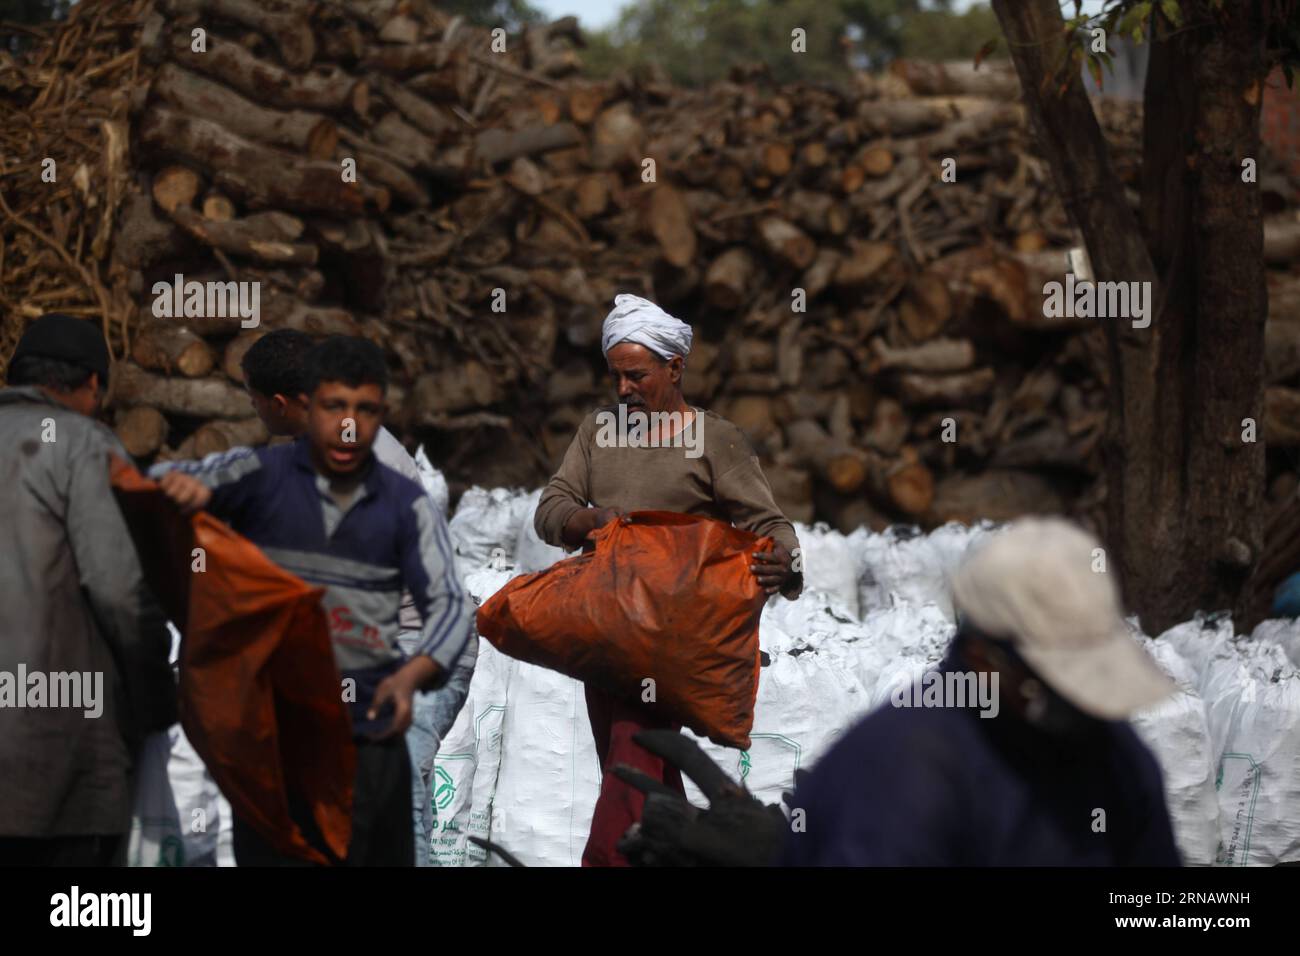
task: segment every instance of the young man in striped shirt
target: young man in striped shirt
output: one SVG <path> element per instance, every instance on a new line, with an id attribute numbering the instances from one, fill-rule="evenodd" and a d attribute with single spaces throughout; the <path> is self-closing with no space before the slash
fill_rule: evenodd
<path id="1" fill-rule="evenodd" d="M 353 724 L 358 754 L 352 841 L 346 862 L 351 865 L 412 865 L 414 851 L 411 818 L 411 766 L 403 734 L 410 725 L 414 692 L 443 685 L 471 637 L 472 611 L 455 575 L 446 524 L 420 485 L 380 463 L 371 451 L 384 414 L 387 373 L 382 351 L 365 340 L 340 336 L 323 341 L 308 357 L 307 430 L 292 443 L 269 448 L 243 449 L 169 471 L 158 480 L 163 490 L 185 510 L 205 508 L 260 547 L 273 560 L 302 579 L 325 588 L 322 604 L 329 622 L 336 661 L 343 678 L 354 682 Z M 239 865 L 288 863 L 236 819 L 234 838 Z M 408 657 L 398 644 L 399 612 L 403 589 L 409 590 L 422 619 L 421 637 Z M 309 814 L 290 806 L 308 839 L 322 848 Z"/>
<path id="2" fill-rule="evenodd" d="M 416 866 L 430 866 L 430 847 L 435 820 L 430 798 L 436 754 L 466 701 L 477 659 L 477 640 L 471 638 L 446 683 L 434 691 L 416 694 L 411 726 L 406 735 L 412 762 L 412 802 Z M 248 393 L 255 411 L 272 435 L 294 437 L 303 433 L 307 426 L 308 397 L 305 382 L 306 359 L 315 346 L 311 337 L 297 330 L 284 328 L 271 331 L 251 346 L 241 361 Z M 398 440 L 384 426 L 379 428 L 371 451 L 379 462 L 420 483 L 418 466 Z M 409 594 L 404 594 L 400 614 L 399 644 L 406 653 L 413 654 L 421 638 L 421 619 Z M 156 477 L 176 465 L 167 462 L 152 476 Z"/>

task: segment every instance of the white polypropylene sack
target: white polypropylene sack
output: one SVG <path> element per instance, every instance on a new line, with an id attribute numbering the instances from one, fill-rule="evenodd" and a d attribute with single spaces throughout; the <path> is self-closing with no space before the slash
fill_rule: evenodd
<path id="1" fill-rule="evenodd" d="M 1234 636 L 1231 621 L 1225 617 L 1197 615 L 1194 620 L 1174 627 L 1159 638 L 1177 649 L 1196 675 L 1207 716 L 1207 746 L 1216 768 L 1219 841 L 1215 862 L 1223 866 L 1300 861 L 1300 690 L 1300 677 L 1284 649 L 1295 639 L 1296 626 L 1289 622 L 1265 622 L 1252 636 Z"/>
<path id="2" fill-rule="evenodd" d="M 951 523 L 927 535 L 902 526 L 895 526 L 880 534 L 861 528 L 849 535 L 847 540 L 856 558 L 860 609 L 864 615 L 871 609 L 902 603 L 918 606 L 934 603 L 950 621 L 954 619 L 949 578 L 969 547 L 988 533 L 989 524 L 971 528 Z"/>
<path id="3" fill-rule="evenodd" d="M 181 834 L 181 825 L 168 776 L 168 762 L 171 750 L 171 738 L 167 731 L 146 735 L 135 765 L 135 791 L 127 860 L 128 866 L 185 866 L 185 852 Z"/>
<path id="4" fill-rule="evenodd" d="M 516 569 L 527 573 L 542 570 L 563 559 L 567 555 L 563 549 L 550 545 L 541 540 L 534 527 L 534 519 L 541 492 L 540 488 L 526 498 L 526 504 L 516 541 L 514 552 L 514 564 Z"/>
<path id="5" fill-rule="evenodd" d="M 515 551 L 523 519 L 529 505 L 529 494 L 517 490 L 497 489 L 487 490 L 475 486 L 463 494 L 449 523 L 449 531 L 453 546 L 458 573 L 463 576 L 494 561 L 498 567 L 515 564 Z"/>
<path id="6" fill-rule="evenodd" d="M 483 862 L 483 851 L 466 842 L 469 834 L 487 838 L 490 832 L 490 815 L 501 755 L 501 724 L 506 706 L 508 681 L 518 663 L 495 650 L 488 642 L 479 639 L 478 657 L 466 701 L 441 744 L 435 760 L 431 788 L 435 816 L 430 859 L 434 866 L 458 866 Z M 463 580 L 467 592 L 478 606 L 515 575 L 511 570 L 488 567 L 468 573 Z"/>
<path id="7" fill-rule="evenodd" d="M 170 792 L 168 798 L 178 820 L 184 866 L 234 866 L 233 847 L 233 812 L 180 726 L 176 723 L 168 731 L 169 751 L 165 772 Z M 167 623 L 172 638 L 170 661 L 175 668 L 179 658 L 181 635 L 172 623 Z"/>
<path id="8" fill-rule="evenodd" d="M 951 524 L 924 536 L 896 527 L 880 535 L 861 529 L 846 537 L 820 527 L 798 529 L 805 552 L 805 592 L 797 602 L 769 599 L 760 622 L 760 645 L 772 661 L 761 673 L 751 747 L 744 752 L 700 741 L 707 753 L 765 802 L 776 803 L 792 787 L 795 770 L 810 767 L 844 732 L 876 706 L 887 705 L 891 690 L 939 663 L 954 632 L 949 577 L 970 548 L 997 529 Z M 1135 717 L 1132 725 L 1160 763 L 1171 820 L 1185 863 L 1266 863 L 1300 858 L 1300 720 L 1297 715 L 1298 679 L 1286 655 L 1300 645 L 1300 629 L 1273 621 L 1253 638 L 1234 638 L 1230 620 L 1198 616 L 1155 639 L 1134 636 L 1179 685 L 1178 693 Z M 575 865 L 579 862 L 600 780 L 581 685 L 561 675 L 512 660 L 483 642 L 469 698 L 435 761 L 435 802 L 438 818 L 433 857 L 440 865 L 500 865 L 465 839 L 470 833 L 492 839 L 531 865 Z M 463 498 L 453 522 L 468 591 L 479 604 L 516 574 L 547 567 L 560 557 L 530 530 L 538 494 L 474 489 Z M 698 804 L 703 798 L 688 781 L 688 796 Z"/>
<path id="9" fill-rule="evenodd" d="M 170 729 L 171 743 L 167 772 L 176 811 L 179 817 L 186 865 L 217 865 L 219 840 L 223 823 L 228 830 L 231 822 L 222 812 L 220 791 L 179 724 Z"/>
<path id="10" fill-rule="evenodd" d="M 1212 750 L 1204 702 L 1196 691 L 1195 669 L 1181 657 L 1170 642 L 1144 640 L 1143 647 L 1178 685 L 1177 693 L 1135 715 L 1131 720 L 1134 729 L 1160 764 L 1167 806 L 1184 865 L 1208 866 L 1214 863 L 1219 840 L 1219 806 L 1215 783 L 1218 760 Z"/>
<path id="11" fill-rule="evenodd" d="M 1220 843 L 1218 863 L 1231 866 L 1300 861 L 1300 815 L 1296 808 L 1300 785 L 1300 677 L 1277 646 L 1240 641 L 1237 648 L 1241 658 L 1237 665 L 1222 668 L 1229 678 L 1226 684 L 1236 691 L 1218 777 Z"/>
<path id="12" fill-rule="evenodd" d="M 526 865 L 580 865 L 600 784 L 600 773 L 586 708 L 583 685 L 563 674 L 522 662 L 514 662 L 505 707 L 500 719 L 501 755 L 496 784 L 487 815 L 489 839 L 513 851 Z M 500 859 L 493 854 L 488 864 L 501 865 Z"/>
<path id="13" fill-rule="evenodd" d="M 435 816 L 430 859 L 433 866 L 461 866 L 482 863 L 484 851 L 466 842 L 470 834 L 486 838 L 490 835 L 490 816 L 501 760 L 502 736 L 501 729 L 507 703 L 507 685 L 517 662 L 500 654 L 486 642 L 481 643 L 469 694 L 454 724 L 442 742 L 435 760 L 431 788 Z"/>
<path id="14" fill-rule="evenodd" d="M 811 767 L 868 707 L 867 692 L 855 675 L 829 654 L 810 651 L 796 655 L 781 654 L 774 657 L 770 666 L 761 669 L 750 749 L 743 751 L 722 747 L 708 740 L 696 738 L 703 750 L 735 780 L 742 781 L 761 802 L 780 805 L 782 792 L 792 790 L 795 771 Z M 707 801 L 691 781 L 684 777 L 688 799 L 701 806 Z M 835 714 L 837 719 L 827 720 L 827 714 Z"/>
<path id="15" fill-rule="evenodd" d="M 448 512 L 449 500 L 449 489 L 444 475 L 432 465 L 421 445 L 418 449 L 415 457 L 415 461 L 422 485 L 427 493 L 432 498 L 439 513 L 446 517 Z"/>
<path id="16" fill-rule="evenodd" d="M 805 592 L 820 593 L 841 607 L 854 618 L 859 616 L 859 598 L 857 582 L 857 570 L 848 541 L 843 535 L 831 530 L 822 522 L 812 527 L 796 524 L 795 528 L 801 550 Z"/>
<path id="17" fill-rule="evenodd" d="M 1273 644 L 1281 648 L 1293 665 L 1300 668 L 1300 623 L 1295 619 L 1281 619 L 1261 622 L 1250 637 L 1253 642 Z"/>

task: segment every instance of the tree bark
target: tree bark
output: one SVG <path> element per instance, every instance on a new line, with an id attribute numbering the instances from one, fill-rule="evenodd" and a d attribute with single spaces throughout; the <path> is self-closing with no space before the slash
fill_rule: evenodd
<path id="1" fill-rule="evenodd" d="M 188 378 L 200 378 L 209 374 L 216 364 L 216 356 L 211 348 L 203 339 L 173 319 L 154 320 L 136 334 L 132 347 L 132 358 L 142 367 L 167 373 L 177 372 Z"/>
<path id="2" fill-rule="evenodd" d="M 776 217 L 765 217 L 758 222 L 758 237 L 763 247 L 772 257 L 793 268 L 801 270 L 807 268 L 816 257 L 817 247 L 814 241 L 795 226 L 784 220 Z"/>
<path id="3" fill-rule="evenodd" d="M 397 164 L 391 162 L 377 151 L 360 148 L 348 150 L 356 159 L 359 177 L 387 190 L 394 196 L 415 207 L 423 207 L 428 205 L 430 201 L 429 193 L 418 181 Z"/>
<path id="4" fill-rule="evenodd" d="M 218 192 L 209 192 L 204 198 L 202 205 L 202 214 L 204 218 L 218 222 L 225 222 L 233 220 L 237 214 L 233 203 L 226 197 Z"/>
<path id="5" fill-rule="evenodd" d="M 443 114 L 440 109 L 398 83 L 382 76 L 377 78 L 376 87 L 386 100 L 414 126 L 424 132 L 435 137 L 440 136 L 455 128 L 455 124 Z"/>
<path id="6" fill-rule="evenodd" d="M 1233 4 L 1216 17 L 1204 0 L 1183 2 L 1185 24 L 1176 32 L 1157 14 L 1160 37 L 1155 38 L 1146 80 L 1142 225 L 1129 208 L 1077 70 L 1062 60 L 1063 21 L 1058 0 L 992 0 L 1017 68 L 1031 116 L 1064 202 L 1084 236 L 1096 280 L 1151 282 L 1151 325 L 1138 330 L 1127 320 L 1107 323 L 1111 407 L 1105 443 L 1108 539 L 1128 605 L 1155 634 L 1201 610 L 1234 607 L 1242 596 L 1247 563 L 1258 558 L 1264 470 L 1263 445 L 1241 443 L 1241 419 L 1259 416 L 1265 307 L 1260 206 L 1257 188 L 1240 182 L 1241 157 L 1258 155 L 1260 91 L 1265 74 L 1263 5 L 1256 0 Z M 1067 64 L 1061 74 L 1051 75 L 1057 62 Z"/>
<path id="7" fill-rule="evenodd" d="M 179 64 L 227 84 L 242 93 L 274 107 L 335 112 L 349 111 L 364 116 L 369 100 L 367 84 L 336 68 L 328 72 L 294 73 L 260 59 L 239 44 L 208 34 L 206 52 L 193 52 L 189 36 L 179 34 L 172 40 L 171 55 Z"/>
<path id="8" fill-rule="evenodd" d="M 159 207 L 169 213 L 178 208 L 191 206 L 201 186 L 201 180 L 197 173 L 187 167 L 181 166 L 168 166 L 161 169 L 152 177 L 151 192 Z"/>
<path id="9" fill-rule="evenodd" d="M 234 420 L 218 419 L 204 423 L 178 447 L 178 458 L 202 458 L 210 454 L 226 451 L 234 447 L 259 445 L 265 443 L 270 437 L 266 428 L 259 418 L 253 417 Z"/>
<path id="10" fill-rule="evenodd" d="M 904 80 L 916 96 L 931 96 L 963 94 L 989 97 L 1004 101 L 1018 97 L 1019 91 L 1015 73 L 1001 64 L 994 62 L 986 62 L 977 67 L 966 61 L 933 62 L 920 60 L 898 59 L 891 64 L 890 72 Z"/>
<path id="11" fill-rule="evenodd" d="M 246 394 L 224 378 L 214 377 L 192 379 L 167 377 L 150 373 L 130 363 L 119 363 L 114 370 L 113 391 L 115 404 L 127 406 L 150 405 L 164 412 L 201 418 L 218 417 L 230 418 L 247 416 L 250 408 Z"/>
<path id="12" fill-rule="evenodd" d="M 403 120 L 398 112 L 390 112 L 373 127 L 372 135 L 380 146 L 406 159 L 409 165 L 434 174 L 442 168 L 443 158 L 434 141 Z"/>
<path id="13" fill-rule="evenodd" d="M 168 431 L 168 424 L 164 416 L 155 408 L 148 406 L 138 406 L 124 411 L 118 415 L 114 431 L 130 455 L 137 458 L 145 458 L 157 452 L 165 442 Z"/>
<path id="14" fill-rule="evenodd" d="M 309 305 L 262 282 L 259 295 L 259 323 L 255 328 L 262 331 L 280 328 L 291 328 L 313 336 L 359 334 L 359 324 L 346 309 Z M 186 326 L 199 335 L 236 335 L 246 331 L 241 324 L 241 316 L 236 314 L 227 316 L 186 316 L 183 320 Z M 139 321 L 146 323 L 153 321 L 149 305 L 139 310 Z M 217 417 L 240 417 L 229 415 L 217 415 Z"/>
<path id="15" fill-rule="evenodd" d="M 175 209 L 171 215 L 187 232 L 216 249 L 246 258 L 250 258 L 273 264 L 315 266 L 319 252 L 313 244 L 292 241 L 303 231 L 301 221 L 285 213 L 270 211 L 255 213 L 247 217 L 224 222 L 207 220 L 192 209 Z"/>
<path id="16" fill-rule="evenodd" d="M 663 257 L 678 269 L 684 269 L 694 260 L 697 241 L 690 212 L 680 192 L 665 182 L 657 186 L 649 196 L 646 209 L 646 220 L 647 228 L 659 243 Z"/>
<path id="17" fill-rule="evenodd" d="M 753 280 L 756 267 L 753 257 L 745 247 L 738 246 L 726 250 L 714 260 L 707 271 L 705 279 L 706 297 L 711 305 L 725 311 L 733 311 L 748 301 L 753 292 Z"/>
<path id="18" fill-rule="evenodd" d="M 151 91 L 156 97 L 180 112 L 198 116 L 220 117 L 221 123 L 232 132 L 247 139 L 287 149 L 315 159 L 332 158 L 338 142 L 338 134 L 334 122 L 324 116 L 299 110 L 286 112 L 265 108 L 241 96 L 222 84 L 207 79 L 169 62 L 162 66 L 155 76 Z"/>
<path id="19" fill-rule="evenodd" d="M 153 152 L 182 159 L 202 169 L 210 175 L 218 187 L 252 204 L 265 207 L 307 212 L 326 212 L 337 215 L 358 215 L 365 209 L 366 196 L 359 184 L 342 182 L 339 164 L 323 161 L 305 160 L 249 142 L 208 119 L 188 116 L 163 107 L 154 107 L 142 119 L 139 133 L 141 145 Z"/>
<path id="20" fill-rule="evenodd" d="M 509 130 L 496 128 L 485 130 L 475 137 L 473 155 L 474 159 L 491 165 L 521 156 L 528 156 L 559 149 L 564 149 L 579 145 L 584 140 L 581 131 L 571 123 L 559 123 L 551 125 L 537 125 L 515 130 Z"/>
<path id="21" fill-rule="evenodd" d="M 934 498 L 934 483 L 933 476 L 929 469 L 912 455 L 889 461 L 868 452 L 870 466 L 868 476 L 868 490 L 877 502 L 895 509 L 911 518 L 918 518 L 930 509 Z"/>
<path id="22" fill-rule="evenodd" d="M 1065 505 L 1065 500 L 1056 487 L 1044 477 L 1035 473 L 1008 469 L 991 469 L 977 475 L 953 474 L 938 481 L 928 516 L 928 523 L 936 525 L 952 521 L 971 523 L 985 519 L 999 522 L 1012 520 L 1025 514 L 1058 515 Z"/>
<path id="23" fill-rule="evenodd" d="M 1176 589 L 1167 587 L 1167 576 L 1147 570 L 1149 585 L 1167 596 L 1160 628 L 1186 618 L 1193 608 L 1245 610 L 1248 596 L 1242 585 L 1261 552 L 1265 463 L 1263 442 L 1243 442 L 1243 418 L 1261 419 L 1263 350 L 1267 310 L 1260 187 L 1241 182 L 1241 157 L 1260 155 L 1260 109 L 1265 75 L 1266 4 L 1254 0 L 1231 5 L 1229 15 L 1216 15 L 1203 0 L 1184 5 L 1190 27 L 1153 46 L 1144 102 L 1143 223 L 1156 267 L 1163 278 L 1166 320 L 1160 326 L 1152 379 L 1163 401 L 1176 392 L 1181 428 L 1159 420 L 1155 430 L 1168 457 L 1154 476 L 1162 494 L 1176 496 L 1178 507 L 1165 513 L 1166 525 L 1186 563 L 1177 576 L 1190 579 Z M 1158 552 L 1140 515 L 1129 518 L 1132 532 L 1145 550 L 1136 561 L 1152 561 Z M 1156 170 L 1173 162 L 1184 175 L 1173 178 Z"/>
<path id="24" fill-rule="evenodd" d="M 797 464 L 810 469 L 839 493 L 846 494 L 858 490 L 867 479 L 870 471 L 870 463 L 866 453 L 832 438 L 814 421 L 802 420 L 790 423 L 785 430 L 791 446 L 791 456 Z"/>
<path id="25" fill-rule="evenodd" d="M 243 332 L 233 338 L 227 343 L 223 352 L 221 366 L 224 373 L 233 381 L 241 385 L 245 384 L 245 378 L 242 366 L 243 357 L 252 346 L 265 334 L 265 330 L 257 329 Z"/>
<path id="26" fill-rule="evenodd" d="M 315 55 L 314 34 L 306 17 L 294 12 L 281 12 L 269 10 L 256 0 L 166 0 L 167 11 L 177 15 L 192 14 L 206 14 L 239 23 L 272 39 L 286 65 L 296 71 L 303 71 L 310 65 Z M 300 3 L 303 12 L 309 7 L 306 3 Z"/>

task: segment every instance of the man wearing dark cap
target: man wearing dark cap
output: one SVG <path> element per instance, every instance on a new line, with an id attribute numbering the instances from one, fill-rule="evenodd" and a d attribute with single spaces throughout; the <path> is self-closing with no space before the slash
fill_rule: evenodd
<path id="1" fill-rule="evenodd" d="M 175 687 L 168 661 L 170 641 L 163 618 L 145 591 L 140 565 L 109 484 L 109 454 L 127 455 L 110 431 L 93 419 L 107 386 L 110 359 L 103 337 L 91 322 L 53 313 L 33 321 L 7 364 L 7 387 L 0 391 L 0 509 L 6 517 L 6 544 L 0 554 L 0 756 L 0 864 L 87 866 L 121 862 L 132 815 L 131 771 L 140 742 L 147 733 L 165 729 L 176 721 Z"/>

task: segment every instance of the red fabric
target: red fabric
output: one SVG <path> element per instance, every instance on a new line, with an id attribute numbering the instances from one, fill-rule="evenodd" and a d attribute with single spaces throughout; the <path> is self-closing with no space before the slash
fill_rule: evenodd
<path id="1" fill-rule="evenodd" d="M 628 862 L 616 849 L 618 842 L 633 823 L 640 821 L 646 797 L 642 792 L 618 778 L 611 770 L 615 765 L 624 764 L 640 771 L 685 795 L 680 771 L 632 741 L 633 735 L 643 729 L 668 729 L 680 732 L 681 725 L 665 719 L 644 706 L 624 702 L 591 687 L 586 687 L 586 701 L 597 753 L 602 770 L 602 783 L 582 861 L 582 866 L 629 866 Z"/>
<path id="2" fill-rule="evenodd" d="M 329 860 L 309 843 L 289 813 L 289 791 L 305 799 L 328 847 L 339 859 L 346 856 L 350 840 L 356 752 L 318 588 L 311 587 L 270 560 L 256 546 L 204 511 L 185 518 L 156 485 L 116 458 L 110 477 L 150 588 L 181 633 L 179 697 L 182 727 L 236 814 L 280 853 L 325 865 Z M 205 566 L 200 574 L 192 563 L 194 548 L 204 549 Z"/>
<path id="3" fill-rule="evenodd" d="M 725 747 L 749 748 L 760 666 L 758 627 L 766 596 L 749 569 L 753 553 L 770 549 L 772 541 L 712 519 L 669 512 L 643 511 L 610 522 L 593 533 L 594 551 L 558 562 L 545 570 L 512 579 L 477 611 L 478 632 L 504 654 L 569 675 L 624 700 L 639 701 L 643 692 L 653 685 L 657 708 Z"/>

